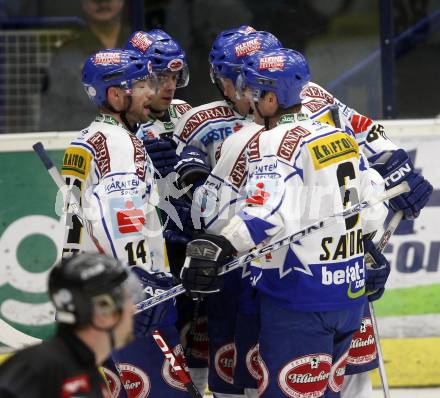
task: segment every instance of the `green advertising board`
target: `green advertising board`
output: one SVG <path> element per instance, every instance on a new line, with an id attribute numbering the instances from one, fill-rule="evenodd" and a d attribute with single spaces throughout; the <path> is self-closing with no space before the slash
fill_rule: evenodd
<path id="1" fill-rule="evenodd" d="M 57 188 L 39 159 L 31 150 L 21 152 L 0 152 L 0 250 L 2 261 L 0 279 L 0 318 L 24 334 L 44 339 L 52 333 L 54 315 L 46 291 L 47 272 L 55 262 L 59 255 L 57 246 L 62 242 L 63 229 L 55 212 L 55 203 Z M 48 151 L 55 164 L 60 164 L 63 151 Z"/>

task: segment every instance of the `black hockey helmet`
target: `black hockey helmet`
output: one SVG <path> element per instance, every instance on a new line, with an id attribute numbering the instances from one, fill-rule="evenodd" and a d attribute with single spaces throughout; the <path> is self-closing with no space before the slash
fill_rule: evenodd
<path id="1" fill-rule="evenodd" d="M 124 285 L 129 276 L 129 271 L 118 260 L 99 254 L 84 253 L 69 258 L 58 263 L 50 272 L 48 284 L 50 297 L 57 311 L 56 318 L 59 323 L 69 324 L 77 326 L 91 325 L 93 313 L 99 308 L 108 311 L 122 311 L 124 300 Z"/>

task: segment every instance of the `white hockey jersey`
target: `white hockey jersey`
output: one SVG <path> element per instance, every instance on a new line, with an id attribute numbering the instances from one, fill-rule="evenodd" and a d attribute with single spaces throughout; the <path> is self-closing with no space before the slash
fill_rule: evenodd
<path id="1" fill-rule="evenodd" d="M 296 232 L 311 224 L 370 197 L 372 192 L 367 163 L 359 152 L 359 147 L 353 137 L 329 125 L 314 122 L 301 113 L 284 118 L 294 122 L 281 124 L 269 131 L 261 132 L 247 149 L 247 159 L 249 163 L 249 180 L 246 187 L 247 193 L 246 206 L 222 229 L 222 234 L 231 241 L 238 251 L 244 252 L 259 244 L 265 244 Z M 362 235 L 365 231 L 364 218 L 368 215 L 364 213 L 352 217 L 289 246 L 275 251 L 257 263 L 252 264 L 253 284 L 260 290 L 278 300 L 282 306 L 296 310 L 315 311 L 331 311 L 360 305 L 364 302 L 365 280 Z M 376 226 L 373 218 L 366 232 L 374 230 Z"/>
<path id="2" fill-rule="evenodd" d="M 247 180 L 248 164 L 247 166 L 246 152 L 247 148 L 265 128 L 255 123 L 250 123 L 245 126 L 236 134 L 231 135 L 222 143 L 217 152 L 217 161 L 213 169 L 202 187 L 196 191 L 195 199 L 202 209 L 203 222 L 206 232 L 215 234 L 219 234 L 223 228 L 229 221 L 239 210 L 246 195 L 244 188 Z"/>
<path id="3" fill-rule="evenodd" d="M 207 157 L 210 167 L 213 168 L 216 162 L 215 155 L 220 144 L 230 135 L 238 131 L 245 125 L 251 122 L 250 119 L 242 116 L 238 113 L 225 101 L 216 101 L 193 108 L 184 114 L 177 124 L 175 129 L 174 138 L 177 143 L 177 154 L 180 154 L 185 146 L 190 145 L 200 149 Z"/>
<path id="4" fill-rule="evenodd" d="M 193 108 L 187 102 L 177 99 L 173 99 L 166 113 L 164 118 L 158 119 L 152 116 L 151 115 L 151 120 L 146 123 L 142 124 L 136 134 L 137 137 L 141 139 L 146 138 L 152 139 L 153 138 L 157 138 L 164 135 L 172 137 L 177 123 L 182 116 L 188 111 Z"/>
<path id="5" fill-rule="evenodd" d="M 349 133 L 353 134 L 362 151 L 371 164 L 385 151 L 393 151 L 399 148 L 387 138 L 383 126 L 374 122 L 373 120 L 361 114 L 344 104 L 323 88 L 316 83 L 310 82 L 308 86 L 301 92 L 302 104 L 301 112 L 307 114 L 311 119 L 334 126 L 340 124 L 340 127 Z M 332 108 L 339 110 L 339 114 L 332 112 Z M 336 117 L 340 119 L 337 122 L 333 119 Z"/>
<path id="6" fill-rule="evenodd" d="M 81 207 L 84 214 L 84 228 L 75 215 L 68 221 L 70 229 L 63 250 L 63 257 L 68 256 L 80 251 L 99 251 L 114 257 L 129 265 L 138 265 L 152 271 L 164 271 L 168 268 L 161 223 L 156 206 L 158 202 L 157 188 L 154 181 L 152 164 L 144 149 L 141 141 L 110 115 L 99 114 L 89 127 L 83 130 L 78 138 L 73 141 L 66 150 L 63 158 L 62 173 L 68 187 L 77 190 L 81 199 Z M 89 235 L 93 236 L 94 244 Z"/>

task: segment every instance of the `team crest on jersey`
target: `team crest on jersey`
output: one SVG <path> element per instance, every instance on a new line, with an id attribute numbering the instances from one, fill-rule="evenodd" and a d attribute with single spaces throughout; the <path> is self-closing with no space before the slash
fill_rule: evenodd
<path id="1" fill-rule="evenodd" d="M 270 71 L 283 70 L 285 65 L 285 56 L 281 55 L 279 56 L 269 56 L 260 58 L 259 65 L 259 70 L 268 70 Z"/>
<path id="2" fill-rule="evenodd" d="M 117 52 L 98 52 L 93 58 L 93 62 L 95 65 L 99 64 L 103 65 L 114 64 L 120 64 L 121 62 L 121 53 Z"/>
<path id="3" fill-rule="evenodd" d="M 347 363 L 351 365 L 363 365 L 367 364 L 376 359 L 377 354 L 375 341 L 374 330 L 372 324 L 371 318 L 367 317 L 362 319 L 360 328 L 357 330 L 352 339 L 347 359 Z"/>
<path id="4" fill-rule="evenodd" d="M 128 397 L 129 398 L 148 398 L 151 388 L 151 383 L 149 378 L 147 374 L 139 368 L 133 365 L 126 363 L 122 363 L 118 365 L 120 372 L 123 385 Z"/>
<path id="5" fill-rule="evenodd" d="M 327 354 L 314 354 L 301 357 L 293 360 L 284 365 L 278 376 L 278 383 L 283 392 L 289 397 L 294 398 L 317 398 L 323 395 L 327 387 L 330 375 L 332 361 L 332 357 Z"/>
<path id="6" fill-rule="evenodd" d="M 234 343 L 229 343 L 219 348 L 215 354 L 215 368 L 218 375 L 221 379 L 230 384 L 233 384 L 233 371 L 235 367 L 235 361 L 236 357 L 235 352 L 235 347 Z"/>
<path id="7" fill-rule="evenodd" d="M 182 69 L 184 65 L 183 61 L 180 59 L 176 58 L 168 62 L 167 67 L 170 71 L 175 72 L 176 72 Z"/>
<path id="8" fill-rule="evenodd" d="M 109 369 L 105 367 L 101 367 L 103 372 L 112 397 L 113 398 L 118 398 L 121 390 L 121 386 L 122 386 L 119 378 L 114 372 Z"/>
<path id="9" fill-rule="evenodd" d="M 163 380 L 171 387 L 182 391 L 186 391 L 185 385 L 181 382 L 179 378 L 173 369 L 168 359 L 165 359 L 163 363 L 161 372 Z M 188 368 L 187 368 L 185 359 L 183 353 L 182 347 L 183 346 L 179 345 L 173 348 L 173 353 L 177 360 L 183 363 L 184 370 L 188 373 Z"/>
<path id="10" fill-rule="evenodd" d="M 144 32 L 136 32 L 134 36 L 130 39 L 130 43 L 136 48 L 142 52 L 144 52 L 153 44 L 154 40 L 151 36 Z"/>
<path id="11" fill-rule="evenodd" d="M 239 44 L 235 46 L 235 53 L 238 58 L 252 54 L 260 50 L 261 48 L 261 40 L 257 38 L 255 38 Z"/>

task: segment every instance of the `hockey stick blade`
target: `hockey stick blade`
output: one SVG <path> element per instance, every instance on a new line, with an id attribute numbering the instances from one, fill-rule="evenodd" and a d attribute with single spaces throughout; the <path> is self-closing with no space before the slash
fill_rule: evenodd
<path id="1" fill-rule="evenodd" d="M 269 253 L 277 250 L 287 245 L 297 241 L 337 222 L 340 217 L 346 218 L 359 213 L 363 210 L 374 206 L 382 202 L 409 191 L 409 185 L 404 182 L 386 191 L 372 200 L 364 201 L 350 208 L 339 213 L 334 214 L 303 229 L 291 235 L 281 239 L 262 248 L 258 248 L 237 258 L 225 265 L 219 275 L 222 275 L 235 269 L 245 264 L 262 257 Z M 180 284 L 163 293 L 143 301 L 136 304 L 136 313 L 143 311 L 171 298 L 175 297 L 181 294 L 185 291 L 184 286 Z"/>

